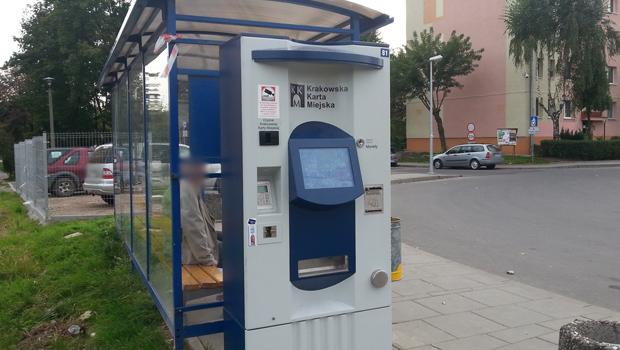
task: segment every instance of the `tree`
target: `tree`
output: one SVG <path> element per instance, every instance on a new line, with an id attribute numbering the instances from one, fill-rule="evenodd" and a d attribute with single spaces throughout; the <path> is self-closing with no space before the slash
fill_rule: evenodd
<path id="1" fill-rule="evenodd" d="M 539 60 L 546 59 L 549 67 L 544 75 L 548 81 L 547 102 L 539 105 L 552 121 L 554 139 L 560 139 L 560 117 L 565 106 L 565 101 L 573 99 L 577 108 L 586 109 L 588 115 L 594 109 L 603 108 L 609 100 L 609 92 L 607 82 L 604 78 L 604 70 L 606 66 L 606 52 L 611 55 L 617 54 L 620 43 L 619 35 L 606 15 L 607 4 L 606 0 L 510 0 L 504 19 L 510 40 L 509 49 L 511 57 L 518 67 L 537 65 Z M 540 93 L 540 84 L 537 89 Z"/>
<path id="2" fill-rule="evenodd" d="M 392 60 L 392 73 L 393 86 L 396 90 L 393 97 L 393 103 L 402 103 L 402 100 L 418 98 L 430 112 L 430 98 L 433 98 L 433 114 L 437 127 L 443 151 L 447 151 L 447 145 L 441 112 L 446 98 L 454 88 L 464 88 L 458 78 L 469 75 L 478 67 L 478 63 L 481 59 L 484 49 L 474 49 L 470 37 L 452 32 L 449 38 L 444 41 L 441 34 L 435 35 L 433 28 L 418 33 L 414 32 L 413 37 L 404 48 L 396 52 Z M 434 64 L 434 84 L 433 91 L 429 92 L 430 88 L 429 79 L 430 67 L 429 58 L 437 55 L 443 55 L 442 61 Z"/>
<path id="3" fill-rule="evenodd" d="M 9 70 L 2 70 L 0 73 L 0 157 L 3 161 L 3 170 L 11 175 L 14 174 L 14 150 L 13 145 L 17 142 L 31 136 L 32 124 L 32 117 L 21 105 L 21 97 L 24 92 L 24 78 L 13 71 Z"/>
<path id="4" fill-rule="evenodd" d="M 126 12 L 128 7 L 125 0 L 39 0 L 30 7 L 22 23 L 21 34 L 16 40 L 20 48 L 10 59 L 4 68 L 9 68 L 16 74 L 24 78 L 24 88 L 18 103 L 20 107 L 33 116 L 32 131 L 38 133 L 48 129 L 48 114 L 47 87 L 42 79 L 47 76 L 54 77 L 53 92 L 55 113 L 56 131 L 78 131 L 109 130 L 111 125 L 109 98 L 97 89 L 98 76 Z"/>

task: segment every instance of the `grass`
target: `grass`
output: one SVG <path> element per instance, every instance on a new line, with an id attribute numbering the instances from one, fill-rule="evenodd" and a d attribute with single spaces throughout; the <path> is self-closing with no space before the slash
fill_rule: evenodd
<path id="1" fill-rule="evenodd" d="M 12 193 L 0 191 L 0 306 L 0 349 L 171 349 L 171 343 L 160 316 L 137 275 L 131 271 L 131 267 L 123 247 L 115 235 L 111 218 L 89 221 L 79 221 L 42 226 L 29 219 L 20 199 Z M 85 332 L 76 336 L 68 335 L 67 328 L 74 324 L 80 325 Z M 92 311 L 93 316 L 83 322 L 78 318 L 86 311 Z M 70 239 L 62 237 L 75 232 L 82 232 L 82 236 Z"/>
<path id="2" fill-rule="evenodd" d="M 532 156 L 522 155 L 518 155 L 514 156 L 511 154 L 504 154 L 504 160 L 506 165 L 515 165 L 538 164 L 548 164 L 552 162 L 551 160 L 545 158 L 535 157 L 533 163 L 531 157 Z M 401 162 L 419 163 L 423 163 L 428 164 L 429 160 L 429 153 L 411 153 L 404 156 L 401 160 Z"/>

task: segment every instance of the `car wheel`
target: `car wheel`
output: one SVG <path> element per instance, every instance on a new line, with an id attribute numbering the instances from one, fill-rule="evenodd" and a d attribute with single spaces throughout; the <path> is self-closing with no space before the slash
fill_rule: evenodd
<path id="1" fill-rule="evenodd" d="M 436 170 L 437 169 L 441 169 L 443 168 L 443 164 L 441 160 L 438 159 L 433 162 L 433 165 Z"/>
<path id="2" fill-rule="evenodd" d="M 110 195 L 102 195 L 101 197 L 104 202 L 111 206 L 114 206 L 114 196 Z"/>
<path id="3" fill-rule="evenodd" d="M 496 168 L 496 166 L 494 163 L 493 165 L 489 165 L 488 164 L 487 169 L 492 170 Z"/>
<path id="4" fill-rule="evenodd" d="M 470 161 L 470 168 L 473 170 L 479 170 L 480 168 L 480 162 L 478 160 L 474 159 Z"/>
<path id="5" fill-rule="evenodd" d="M 392 162 L 391 165 L 391 167 L 398 167 L 398 163 L 394 162 Z"/>
<path id="6" fill-rule="evenodd" d="M 74 180 L 67 177 L 63 177 L 56 180 L 53 187 L 53 191 L 56 197 L 69 197 L 73 195 L 76 191 L 76 185 Z"/>

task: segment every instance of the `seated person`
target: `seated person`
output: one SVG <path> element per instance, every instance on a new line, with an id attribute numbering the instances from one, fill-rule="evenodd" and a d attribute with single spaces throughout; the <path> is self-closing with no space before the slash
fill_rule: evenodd
<path id="1" fill-rule="evenodd" d="M 214 219 L 206 205 L 203 198 L 203 188 L 205 177 L 204 164 L 199 162 L 189 160 L 184 162 L 181 167 L 180 195 L 181 209 L 182 245 L 182 264 L 187 265 L 198 265 L 217 266 L 220 259 L 217 235 L 214 225 Z"/>

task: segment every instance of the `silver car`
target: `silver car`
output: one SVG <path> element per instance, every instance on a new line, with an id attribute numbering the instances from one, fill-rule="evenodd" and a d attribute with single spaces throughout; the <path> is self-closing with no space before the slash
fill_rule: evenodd
<path id="1" fill-rule="evenodd" d="M 468 167 L 474 170 L 478 170 L 482 167 L 486 167 L 488 169 L 494 169 L 498 164 L 502 164 L 504 162 L 501 150 L 496 145 L 482 144 L 466 144 L 456 146 L 444 153 L 438 155 L 433 158 L 433 164 L 436 169 L 439 169 L 449 167 Z"/>

